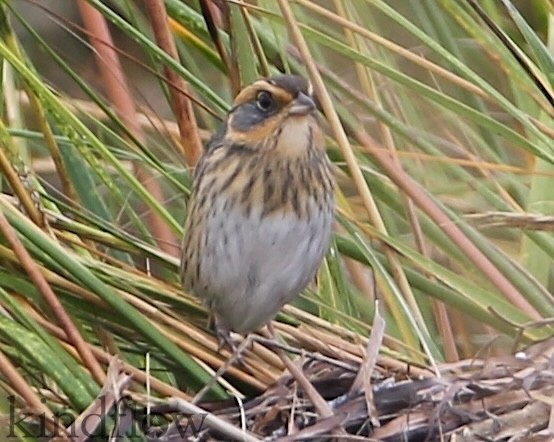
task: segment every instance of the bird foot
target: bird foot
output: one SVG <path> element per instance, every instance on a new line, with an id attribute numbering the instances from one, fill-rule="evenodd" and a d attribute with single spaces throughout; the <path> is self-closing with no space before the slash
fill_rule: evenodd
<path id="1" fill-rule="evenodd" d="M 240 344 L 240 341 L 232 336 L 231 337 L 231 332 L 227 329 L 216 324 L 216 334 L 218 341 L 218 346 L 217 351 L 218 353 L 227 346 L 233 353 L 237 352 Z"/>
<path id="2" fill-rule="evenodd" d="M 248 336 L 242 340 L 236 335 L 233 338 L 231 331 L 220 323 L 216 317 L 214 317 L 213 323 L 218 341 L 217 353 L 219 353 L 226 347 L 230 350 L 232 354 L 230 359 L 231 363 L 235 360 L 239 364 L 246 367 L 242 354 L 242 353 L 249 344 L 250 341 Z"/>
<path id="3" fill-rule="evenodd" d="M 233 338 L 229 329 L 221 324 L 217 316 L 213 313 L 211 313 L 208 319 L 208 327 L 214 331 L 215 331 L 218 342 L 217 352 L 220 353 L 223 348 L 228 347 L 234 353 L 237 349 L 239 344 L 238 340 Z"/>
<path id="4" fill-rule="evenodd" d="M 247 335 L 240 344 L 238 339 L 233 339 L 230 332 L 226 328 L 217 326 L 217 321 L 214 322 L 219 343 L 217 351 L 219 354 L 223 348 L 227 346 L 232 352 L 232 354 L 218 370 L 215 374 L 194 398 L 193 403 L 195 404 L 199 402 L 207 391 L 211 389 L 213 386 L 235 362 L 246 368 L 247 366 L 242 356 L 242 352 L 253 343 L 251 335 Z"/>

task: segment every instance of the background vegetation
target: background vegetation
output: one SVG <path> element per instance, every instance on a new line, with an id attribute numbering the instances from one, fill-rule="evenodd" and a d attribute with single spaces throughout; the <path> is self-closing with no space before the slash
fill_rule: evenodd
<path id="1" fill-rule="evenodd" d="M 191 169 L 201 145 L 220 124 L 236 91 L 258 77 L 286 70 L 311 77 L 327 117 L 327 146 L 340 180 L 339 213 L 333 245 L 314 285 L 294 305 L 285 308 L 275 328 L 290 345 L 326 354 L 362 357 L 377 298 L 387 327 L 382 356 L 426 366 L 476 355 L 506 352 L 552 335 L 554 311 L 554 209 L 553 4 L 551 0 L 515 1 L 426 0 L 232 1 L 165 1 L 169 19 L 155 15 L 154 2 L 123 0 L 78 2 L 77 12 L 56 3 L 1 0 L 0 47 L 2 82 L 0 232 L 0 415 L 9 416 L 12 395 L 18 408 L 53 413 L 61 407 L 77 415 L 93 401 L 103 384 L 110 355 L 117 355 L 137 382 L 132 393 L 144 402 L 146 363 L 151 377 L 149 396 L 192 396 L 229 357 L 206 326 L 206 310 L 179 289 L 177 255 L 191 182 Z M 245 356 L 245 366 L 231 368 L 224 384 L 212 391 L 212 397 L 256 394 L 279 378 L 283 366 L 270 348 L 256 344 Z M 180 62 L 176 62 L 156 44 L 165 29 L 173 33 Z M 189 104 L 174 97 L 176 89 L 190 97 L 195 119 L 187 111 Z M 310 67 L 316 65 L 326 90 L 322 90 Z M 62 37 L 52 41 L 48 29 L 53 26 Z"/>

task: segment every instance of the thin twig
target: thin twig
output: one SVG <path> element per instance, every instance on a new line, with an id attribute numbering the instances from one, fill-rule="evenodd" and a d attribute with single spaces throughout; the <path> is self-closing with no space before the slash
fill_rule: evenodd
<path id="1" fill-rule="evenodd" d="M 216 430 L 229 437 L 227 440 L 237 440 L 247 442 L 259 442 L 262 440 L 250 433 L 233 425 L 197 406 L 187 401 L 185 401 L 179 398 L 172 398 L 168 401 L 168 405 L 188 415 L 203 416 L 202 424 Z"/>
<path id="2" fill-rule="evenodd" d="M 373 426 L 379 426 L 379 421 L 376 407 L 373 398 L 373 392 L 371 382 L 373 372 L 378 360 L 379 353 L 385 332 L 385 322 L 380 313 L 379 308 L 379 302 L 376 300 L 374 311 L 375 311 L 371 334 L 367 344 L 364 359 L 360 365 L 358 373 L 350 388 L 350 392 L 355 392 L 363 388 L 366 400 L 367 411 Z"/>
<path id="3" fill-rule="evenodd" d="M 105 420 L 113 406 L 119 407 L 119 403 L 122 398 L 122 392 L 128 387 L 132 380 L 132 376 L 125 374 L 120 360 L 113 358 L 109 365 L 105 383 L 94 401 L 83 411 L 67 429 L 68 433 L 72 435 L 72 442 L 85 442 Z"/>
<path id="4" fill-rule="evenodd" d="M 376 142 L 362 129 L 352 129 L 354 136 L 364 149 L 371 153 L 380 166 L 397 186 L 411 198 L 419 209 L 428 215 L 435 223 L 466 255 L 498 289 L 502 293 L 517 307 L 527 314 L 530 318 L 539 320 L 542 316 L 537 311 L 509 280 L 463 232 L 433 200 L 421 187 L 417 182 L 391 160 L 390 155 L 380 149 L 375 148 Z"/>
<path id="5" fill-rule="evenodd" d="M 161 381 L 154 377 L 150 378 L 151 389 L 164 396 L 176 396 L 186 400 L 191 399 L 188 395 L 173 387 Z M 31 312 L 35 321 L 36 321 L 52 335 L 58 339 L 69 344 L 69 341 L 65 332 L 60 328 L 48 322 L 42 317 L 32 311 Z M 142 384 L 146 384 L 147 380 L 147 375 L 141 370 L 126 362 L 121 361 L 123 370 L 130 375 L 131 375 L 136 382 Z M 108 365 L 114 357 L 101 349 L 90 344 L 87 344 L 95 357 L 103 363 Z M 73 348 L 67 347 L 69 351 L 73 351 Z"/>
<path id="6" fill-rule="evenodd" d="M 5 146 L 4 144 L 0 150 L 0 168 L 1 174 L 9 184 L 13 192 L 17 197 L 19 202 L 31 220 L 40 227 L 44 226 L 44 221 L 43 216 L 33 200 L 32 196 L 24 184 L 21 178 L 6 154 Z"/>
<path id="7" fill-rule="evenodd" d="M 289 4 L 284 0 L 278 0 L 284 18 L 288 25 L 291 36 L 301 55 L 324 113 L 354 181 L 357 190 L 370 219 L 379 231 L 387 237 L 387 230 L 376 203 L 365 180 L 359 163 L 354 153 L 339 117 L 335 110 L 330 96 L 325 87 L 323 80 L 311 55 L 307 44 L 296 21 Z M 392 266 L 395 279 L 399 282 L 403 294 L 413 307 L 412 311 L 416 313 L 416 321 L 418 326 L 415 330 L 409 329 L 401 318 L 397 322 L 405 337 L 410 340 L 411 347 L 415 348 L 418 344 L 416 337 L 425 351 L 427 357 L 434 367 L 436 365 L 431 351 L 423 334 L 428 334 L 424 320 L 417 307 L 415 299 L 402 267 L 390 250 L 384 249 Z M 394 309 L 393 314 L 398 310 Z"/>
<path id="8" fill-rule="evenodd" d="M 64 428 L 58 425 L 59 419 L 55 418 L 51 411 L 37 395 L 17 370 L 8 358 L 0 351 L 0 371 L 6 379 L 9 386 L 15 390 L 22 398 L 25 402 L 26 407 L 30 408 L 39 416 L 46 419 L 44 420 L 49 431 L 51 431 L 63 440 L 67 440 L 67 435 Z M 15 416 L 11 416 L 12 420 Z"/>
<path id="9" fill-rule="evenodd" d="M 46 301 L 60 324 L 67 334 L 70 341 L 75 347 L 84 364 L 98 382 L 103 383 L 105 379 L 104 371 L 88 347 L 75 325 L 59 300 L 53 291 L 31 256 L 24 246 L 13 228 L 8 221 L 4 213 L 7 206 L 2 202 L 0 213 L 0 231 L 5 238 L 18 259 L 21 265 Z"/>
<path id="10" fill-rule="evenodd" d="M 136 120 L 136 108 L 118 54 L 115 50 L 113 40 L 104 16 L 85 0 L 79 0 L 77 4 L 86 27 L 89 32 L 89 37 L 94 48 L 96 58 L 106 93 L 123 122 L 136 139 L 143 140 L 144 136 Z M 151 212 L 148 215 L 149 224 L 153 237 L 159 239 L 158 245 L 162 250 L 175 256 L 178 254 L 178 248 L 172 245 L 178 243 L 176 237 L 163 220 L 157 213 Z M 135 175 L 144 187 L 159 201 L 164 201 L 165 197 L 159 183 L 146 168 L 142 167 L 136 163 L 133 163 Z"/>
<path id="11" fill-rule="evenodd" d="M 329 417 L 333 414 L 328 405 L 304 374 L 301 369 L 296 366 L 286 354 L 284 351 L 276 347 L 275 351 L 282 360 L 287 369 L 302 388 L 311 400 L 314 406 L 322 417 Z M 268 323 L 268 338 L 277 341 L 276 335 L 272 325 Z"/>
<path id="12" fill-rule="evenodd" d="M 164 72 L 170 88 L 169 90 L 177 123 L 179 127 L 183 151 L 188 165 L 193 166 L 196 164 L 203 150 L 197 127 L 196 118 L 192 108 L 192 104 L 186 95 L 180 92 L 182 90 L 189 91 L 189 87 L 183 78 L 178 75 L 175 71 L 167 66 L 164 66 Z M 163 0 L 147 0 L 145 3 L 149 12 L 149 16 L 156 40 L 161 49 L 174 59 L 179 61 L 179 57 L 176 45 L 168 25 L 168 17 Z"/>

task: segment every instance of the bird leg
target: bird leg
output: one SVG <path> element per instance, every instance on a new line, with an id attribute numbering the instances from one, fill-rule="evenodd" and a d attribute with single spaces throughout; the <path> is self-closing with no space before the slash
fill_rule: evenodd
<path id="1" fill-rule="evenodd" d="M 231 332 L 225 328 L 220 326 L 216 326 L 216 334 L 218 341 L 218 345 L 217 350 L 218 354 L 226 345 L 234 354 L 238 349 L 238 341 L 231 336 Z"/>
<path id="2" fill-rule="evenodd" d="M 233 355 L 237 353 L 240 346 L 240 339 L 233 338 L 231 335 L 231 331 L 221 323 L 216 315 L 214 313 L 213 318 L 213 327 L 215 330 L 218 342 L 217 352 L 220 353 L 226 346 L 230 349 Z M 240 362 L 240 354 L 238 359 Z"/>
<path id="3" fill-rule="evenodd" d="M 228 338 L 232 340 L 234 347 L 231 355 L 197 394 L 195 396 L 192 402 L 193 404 L 197 404 L 203 397 L 206 392 L 208 392 L 223 374 L 236 362 L 245 367 L 246 367 L 245 363 L 242 357 L 242 353 L 245 349 L 253 344 L 253 340 L 251 335 L 247 335 L 241 343 L 237 347 L 237 341 L 232 339 L 229 332 L 227 331 Z M 226 340 L 218 349 L 218 354 L 225 345 Z M 227 343 L 229 347 L 231 346 Z"/>
<path id="4" fill-rule="evenodd" d="M 239 340 L 232 337 L 230 331 L 227 327 L 222 324 L 218 317 L 213 311 L 213 306 L 208 304 L 208 309 L 210 313 L 208 319 L 208 328 L 215 331 L 218 342 L 217 353 L 220 353 L 223 348 L 227 347 L 234 353 L 236 353 L 239 346 Z"/>
<path id="5" fill-rule="evenodd" d="M 211 308 L 209 308 L 210 314 L 208 321 L 208 327 L 215 331 L 218 341 L 217 353 L 220 353 L 226 347 L 231 351 L 231 355 L 195 396 L 192 403 L 195 404 L 202 400 L 203 397 L 236 361 L 244 367 L 247 367 L 242 357 L 244 350 L 252 345 L 253 341 L 251 335 L 246 335 L 242 342 L 232 337 L 229 329 L 223 325 Z"/>

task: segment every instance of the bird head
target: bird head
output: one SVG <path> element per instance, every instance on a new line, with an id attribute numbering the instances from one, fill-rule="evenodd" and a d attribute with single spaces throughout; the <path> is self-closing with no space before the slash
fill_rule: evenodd
<path id="1" fill-rule="evenodd" d="M 287 149 L 302 150 L 303 140 L 313 142 L 308 137 L 320 132 L 316 116 L 316 106 L 312 97 L 310 84 L 303 78 L 295 75 L 278 75 L 259 80 L 244 88 L 236 97 L 227 122 L 226 139 L 232 143 L 245 144 L 262 148 L 274 147 Z"/>

